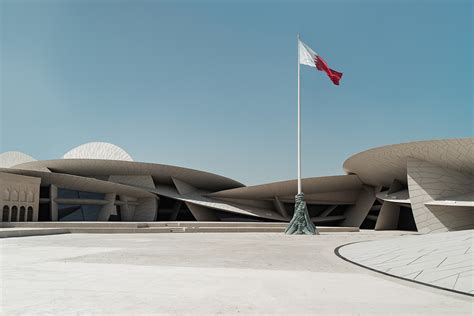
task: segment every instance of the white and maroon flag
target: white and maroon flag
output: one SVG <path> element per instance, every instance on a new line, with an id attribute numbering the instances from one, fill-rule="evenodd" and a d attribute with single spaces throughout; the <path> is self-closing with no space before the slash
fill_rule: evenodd
<path id="1" fill-rule="evenodd" d="M 331 69 L 323 59 L 309 47 L 299 39 L 299 63 L 303 65 L 308 65 L 306 66 L 314 67 L 320 71 L 324 71 L 335 85 L 339 85 L 339 82 L 342 77 L 343 73 Z"/>

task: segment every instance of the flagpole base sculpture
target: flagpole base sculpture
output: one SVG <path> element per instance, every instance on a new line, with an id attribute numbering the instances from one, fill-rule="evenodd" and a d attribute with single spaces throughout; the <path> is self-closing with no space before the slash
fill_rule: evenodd
<path id="1" fill-rule="evenodd" d="M 303 193 L 300 193 L 295 196 L 295 209 L 293 217 L 285 231 L 286 234 L 313 235 L 320 235 L 316 227 L 312 222 L 309 215 Z"/>

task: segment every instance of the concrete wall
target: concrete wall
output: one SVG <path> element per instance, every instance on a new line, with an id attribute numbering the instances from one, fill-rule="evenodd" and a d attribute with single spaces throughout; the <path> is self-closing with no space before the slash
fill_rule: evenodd
<path id="1" fill-rule="evenodd" d="M 367 216 L 369 212 L 376 199 L 376 189 L 378 192 L 378 189 L 373 187 L 364 185 L 362 190 L 360 191 L 359 196 L 355 204 L 349 207 L 345 214 L 346 218 L 342 223 L 341 226 L 359 227 Z"/>
<path id="2" fill-rule="evenodd" d="M 375 230 L 396 230 L 398 227 L 399 218 L 400 210 L 400 206 L 395 203 L 385 201 L 382 206 L 375 225 Z"/>
<path id="3" fill-rule="evenodd" d="M 39 204 L 39 192 L 41 180 L 40 178 L 4 173 L 0 173 L 0 221 L 37 221 Z"/>
<path id="4" fill-rule="evenodd" d="M 135 208 L 133 217 L 133 221 L 155 221 L 156 219 L 158 205 L 158 201 L 157 198 L 152 197 L 154 198 L 148 198 L 138 199 L 138 204 Z M 122 220 L 124 220 L 123 217 Z"/>
<path id="5" fill-rule="evenodd" d="M 121 220 L 124 221 L 133 221 L 134 219 L 134 215 L 136 206 L 128 204 L 130 202 L 138 202 L 136 198 L 131 197 L 123 195 L 120 195 L 118 199 L 126 204 L 120 206 L 121 214 Z"/>
<path id="6" fill-rule="evenodd" d="M 407 178 L 410 197 L 414 218 L 419 232 L 424 233 L 441 232 L 474 228 L 474 207 L 444 206 L 433 206 L 425 205 L 425 203 L 435 200 L 445 200 L 450 197 L 454 197 L 473 192 L 474 190 L 474 176 L 470 174 L 465 174 L 454 170 L 443 168 L 421 160 L 413 159 L 407 160 Z"/>
<path id="7" fill-rule="evenodd" d="M 108 221 L 110 216 L 113 215 L 117 215 L 116 207 L 115 202 L 116 198 L 116 194 L 114 193 L 109 193 L 105 195 L 105 200 L 109 201 L 108 202 L 107 204 L 102 206 L 100 211 L 98 215 L 98 221 Z"/>
<path id="8" fill-rule="evenodd" d="M 151 176 L 147 175 L 111 175 L 108 180 L 109 181 L 122 184 L 129 185 L 141 188 L 147 188 L 154 189 L 155 185 Z"/>

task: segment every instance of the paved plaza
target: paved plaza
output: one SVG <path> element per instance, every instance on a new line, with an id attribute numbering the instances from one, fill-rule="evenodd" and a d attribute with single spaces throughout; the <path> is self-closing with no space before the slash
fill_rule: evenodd
<path id="1" fill-rule="evenodd" d="M 474 294 L 474 254 L 473 250 L 474 230 L 461 231 L 417 236 L 406 236 L 399 238 L 351 244 L 340 248 L 339 253 L 344 257 L 363 266 L 403 278 L 469 294 Z"/>
<path id="2" fill-rule="evenodd" d="M 362 231 L 358 233 L 329 233 L 316 236 L 290 236 L 279 233 L 114 234 L 72 234 L 1 239 L 1 315 L 24 313 L 64 315 L 81 313 L 88 314 L 145 314 L 154 313 L 181 314 L 185 313 L 200 314 L 378 314 L 470 315 L 473 311 L 472 298 L 465 296 L 390 277 L 359 267 L 336 256 L 333 251 L 338 246 L 352 242 L 401 236 L 402 232 L 374 232 Z"/>

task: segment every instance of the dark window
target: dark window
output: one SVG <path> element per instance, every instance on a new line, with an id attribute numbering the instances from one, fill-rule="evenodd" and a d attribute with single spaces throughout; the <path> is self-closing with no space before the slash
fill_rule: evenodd
<path id="1" fill-rule="evenodd" d="M 42 204 L 40 202 L 38 212 L 38 221 L 51 221 L 51 218 L 50 203 Z"/>
<path id="2" fill-rule="evenodd" d="M 184 203 L 179 210 L 179 212 L 176 219 L 178 221 L 196 221 L 196 219 L 188 208 Z"/>
<path id="3" fill-rule="evenodd" d="M 80 205 L 67 205 L 59 204 L 58 207 L 58 220 L 61 221 L 84 221 L 84 218 L 81 207 Z"/>
<path id="4" fill-rule="evenodd" d="M 58 205 L 58 221 L 97 221 L 98 216 L 102 207 L 103 206 L 97 205 L 90 205 L 68 204 Z M 106 195 L 102 193 L 88 192 L 78 191 L 66 189 L 58 188 L 58 197 L 66 199 L 90 199 L 103 200 Z"/>
<path id="5" fill-rule="evenodd" d="M 3 222 L 8 222 L 9 220 L 10 210 L 9 206 L 4 206 L 3 209 L 3 215 L 2 213 L 3 217 L 1 218 L 3 218 Z"/>
<path id="6" fill-rule="evenodd" d="M 50 187 L 48 186 L 41 186 L 40 189 L 40 198 L 49 198 L 50 196 Z"/>
<path id="7" fill-rule="evenodd" d="M 19 221 L 22 222 L 26 221 L 25 220 L 26 210 L 24 206 L 21 206 L 20 209 Z"/>
<path id="8" fill-rule="evenodd" d="M 91 199 L 104 199 L 105 195 L 104 193 L 87 192 L 72 190 L 60 188 L 58 190 L 58 197 L 63 198 L 71 198 L 78 199 L 76 198 Z"/>
<path id="9" fill-rule="evenodd" d="M 32 207 L 28 207 L 27 212 L 27 221 L 33 221 L 33 209 Z"/>
<path id="10" fill-rule="evenodd" d="M 13 206 L 12 209 L 11 218 L 11 222 L 15 222 L 18 221 L 18 210 L 17 206 Z"/>
<path id="11" fill-rule="evenodd" d="M 412 210 L 410 207 L 400 207 L 399 220 L 398 225 L 398 229 L 400 230 L 417 231 L 417 229 Z"/>

